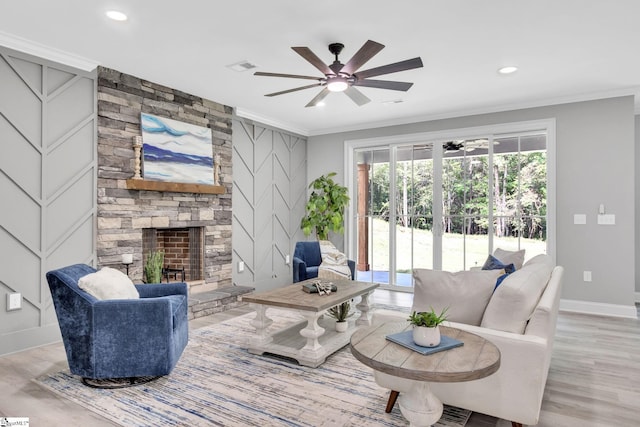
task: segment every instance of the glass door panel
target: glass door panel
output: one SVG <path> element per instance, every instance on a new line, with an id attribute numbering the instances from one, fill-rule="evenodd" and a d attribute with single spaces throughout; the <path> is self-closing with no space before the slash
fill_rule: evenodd
<path id="1" fill-rule="evenodd" d="M 414 268 L 428 268 L 456 271 L 482 266 L 490 250 L 498 247 L 508 250 L 527 249 L 526 259 L 546 251 L 547 225 L 547 171 L 546 134 L 532 132 L 495 137 L 475 138 L 360 149 L 355 149 L 354 169 L 357 173 L 357 214 L 354 218 L 357 224 L 357 279 L 380 283 L 391 289 L 413 286 L 411 273 Z"/>
<path id="2" fill-rule="evenodd" d="M 488 232 L 489 228 L 489 164 L 488 159 L 489 139 L 476 139 L 451 141 L 443 143 L 442 191 L 443 215 L 442 269 L 450 271 L 462 270 L 479 264 L 479 260 L 485 261 L 489 246 Z"/>

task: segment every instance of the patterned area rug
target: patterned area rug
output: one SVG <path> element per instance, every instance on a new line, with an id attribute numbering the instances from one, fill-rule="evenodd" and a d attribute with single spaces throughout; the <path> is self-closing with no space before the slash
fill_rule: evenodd
<path id="1" fill-rule="evenodd" d="M 34 380 L 46 388 L 89 409 L 110 420 L 123 426 L 303 426 L 407 426 L 408 422 L 402 417 L 397 404 L 389 415 L 384 412 L 389 392 L 375 383 L 370 369 L 356 360 L 351 354 L 348 346 L 331 356 L 318 368 L 308 368 L 273 357 L 252 355 L 247 352 L 245 342 L 253 330 L 249 323 L 256 314 L 250 313 L 222 323 L 190 331 L 190 341 L 178 364 L 170 375 L 140 386 L 111 390 L 94 389 L 82 385 L 80 378 L 66 371 L 44 376 Z M 445 413 L 437 426 L 464 426 L 471 412 L 445 406 Z M 282 326 L 296 315 L 282 310 L 274 310 L 269 312 L 274 321 L 273 327 Z"/>

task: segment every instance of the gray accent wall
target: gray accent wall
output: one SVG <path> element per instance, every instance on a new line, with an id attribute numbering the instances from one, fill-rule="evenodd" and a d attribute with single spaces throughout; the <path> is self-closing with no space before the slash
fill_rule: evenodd
<path id="1" fill-rule="evenodd" d="M 640 165 L 640 115 L 636 115 L 635 118 L 635 151 L 634 151 L 635 165 Z M 636 225 L 640 220 L 640 173 L 635 173 L 635 198 L 634 196 L 636 212 Z M 636 226 L 635 233 L 635 249 L 636 261 L 635 265 L 640 265 L 640 226 Z M 635 281 L 636 302 L 640 302 L 640 268 L 637 268 L 635 274 L 636 274 Z"/>
<path id="2" fill-rule="evenodd" d="M 237 117 L 233 121 L 233 218 L 232 222 L 233 284 L 254 286 L 258 292 L 291 283 L 292 277 L 291 263 L 286 263 L 287 255 L 291 261 L 296 240 L 306 240 L 300 228 L 300 221 L 304 213 L 306 198 L 307 143 L 306 138 Z M 238 266 L 240 262 L 244 263 L 244 271 L 240 272 Z"/>
<path id="3" fill-rule="evenodd" d="M 45 276 L 47 271 L 73 263 L 95 264 L 96 192 L 96 72 L 88 73 L 0 47 L 0 198 L 3 204 L 0 213 L 0 355 L 60 340 L 58 324 Z M 6 295 L 15 292 L 22 293 L 22 309 L 7 312 Z"/>
<path id="4" fill-rule="evenodd" d="M 315 159 L 308 164 L 308 179 L 336 170 L 339 179 L 344 180 L 344 141 L 351 140 L 445 130 L 544 119 L 556 120 L 556 262 L 566 268 L 562 298 L 583 304 L 583 308 L 593 304 L 605 309 L 610 305 L 621 307 L 626 314 L 633 311 L 636 272 L 635 237 L 635 137 L 634 100 L 631 96 L 590 101 L 440 120 L 310 137 L 308 141 L 308 159 Z M 616 215 L 616 226 L 595 225 L 599 204 L 605 204 L 607 213 Z M 587 224 L 579 226 L 573 224 L 573 214 L 587 214 Z M 584 270 L 592 271 L 593 282 L 583 282 Z"/>

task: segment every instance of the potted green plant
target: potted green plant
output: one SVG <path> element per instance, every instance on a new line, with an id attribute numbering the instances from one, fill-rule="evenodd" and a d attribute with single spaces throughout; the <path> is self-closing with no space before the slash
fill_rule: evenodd
<path id="1" fill-rule="evenodd" d="M 449 308 L 444 308 L 438 315 L 432 307 L 430 311 L 420 312 L 415 311 L 410 315 L 408 319 L 413 326 L 413 339 L 416 345 L 427 347 L 435 347 L 439 345 L 441 340 L 439 325 L 447 319 L 446 313 Z"/>
<path id="2" fill-rule="evenodd" d="M 351 306 L 349 300 L 328 309 L 327 313 L 336 319 L 336 331 L 341 332 L 346 331 L 348 324 L 347 319 L 355 313 L 350 312 Z"/>
<path id="3" fill-rule="evenodd" d="M 145 262 L 144 269 L 145 283 L 161 283 L 162 277 L 162 270 L 164 263 L 164 252 L 155 250 L 149 252 Z"/>
<path id="4" fill-rule="evenodd" d="M 305 206 L 306 214 L 301 221 L 301 228 L 306 236 L 309 236 L 314 230 L 318 240 L 328 240 L 329 231 L 339 233 L 344 232 L 344 210 L 350 200 L 348 194 L 347 188 L 338 184 L 332 178 L 336 175 L 335 171 L 318 178 L 311 182 L 309 188 L 313 189 Z"/>

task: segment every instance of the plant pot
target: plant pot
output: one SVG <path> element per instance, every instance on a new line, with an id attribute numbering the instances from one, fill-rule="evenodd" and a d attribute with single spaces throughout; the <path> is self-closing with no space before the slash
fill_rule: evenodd
<path id="1" fill-rule="evenodd" d="M 348 322 L 346 321 L 337 321 L 335 325 L 335 328 L 337 332 L 344 332 L 347 330 L 348 326 Z"/>
<path id="2" fill-rule="evenodd" d="M 416 345 L 424 347 L 435 347 L 440 344 L 441 338 L 439 326 L 434 327 L 414 326 L 413 333 L 413 339 Z"/>

